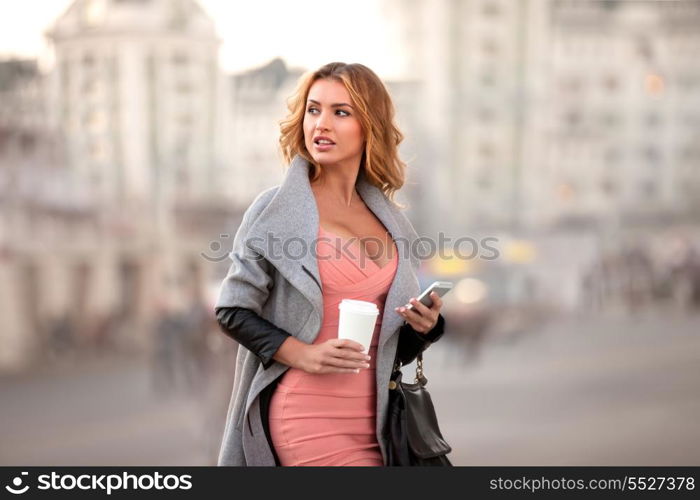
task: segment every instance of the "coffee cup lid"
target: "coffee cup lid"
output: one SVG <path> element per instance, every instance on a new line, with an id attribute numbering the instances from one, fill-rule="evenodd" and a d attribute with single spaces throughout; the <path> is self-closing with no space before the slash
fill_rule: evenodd
<path id="1" fill-rule="evenodd" d="M 343 299 L 339 305 L 339 309 L 344 308 L 349 308 L 358 313 L 363 314 L 378 314 L 378 308 L 376 304 L 372 302 L 358 300 L 348 299 Z"/>

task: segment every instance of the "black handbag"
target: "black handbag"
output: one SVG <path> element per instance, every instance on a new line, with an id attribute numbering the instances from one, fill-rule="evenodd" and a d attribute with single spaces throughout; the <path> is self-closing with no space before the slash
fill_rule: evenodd
<path id="1" fill-rule="evenodd" d="M 453 466 L 446 456 L 452 450 L 441 434 L 432 400 L 425 387 L 427 380 L 423 374 L 422 353 L 417 356 L 416 378 L 415 383 L 402 383 L 401 362 L 396 359 L 389 385 L 389 401 L 385 441 L 387 445 L 387 466 Z"/>

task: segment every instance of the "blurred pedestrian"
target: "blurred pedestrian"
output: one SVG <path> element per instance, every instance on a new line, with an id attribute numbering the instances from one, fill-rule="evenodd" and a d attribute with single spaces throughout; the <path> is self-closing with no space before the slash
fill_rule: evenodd
<path id="1" fill-rule="evenodd" d="M 155 391 L 161 393 L 171 393 L 177 391 L 186 377 L 184 372 L 186 363 L 185 344 L 188 331 L 188 324 L 182 312 L 177 309 L 171 298 L 162 297 L 156 302 L 156 317 L 153 337 L 154 341 L 152 377 L 152 383 Z"/>

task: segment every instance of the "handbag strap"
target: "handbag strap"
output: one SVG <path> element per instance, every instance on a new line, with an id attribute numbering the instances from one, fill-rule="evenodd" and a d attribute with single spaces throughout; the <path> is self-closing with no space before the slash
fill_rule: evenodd
<path id="1" fill-rule="evenodd" d="M 419 382 L 424 385 L 428 382 L 425 376 L 424 377 L 423 362 L 422 352 L 417 355 L 416 361 L 416 374 L 414 382 Z M 394 372 L 401 370 L 402 365 L 400 361 L 397 356 L 394 365 Z"/>
<path id="2" fill-rule="evenodd" d="M 417 357 L 416 366 L 416 382 L 420 381 L 425 379 L 423 372 L 423 360 L 422 353 L 419 353 Z"/>

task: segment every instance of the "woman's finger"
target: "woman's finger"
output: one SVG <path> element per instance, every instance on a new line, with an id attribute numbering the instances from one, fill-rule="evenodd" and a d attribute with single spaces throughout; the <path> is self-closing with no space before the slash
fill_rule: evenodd
<path id="1" fill-rule="evenodd" d="M 354 350 L 360 352 L 364 349 L 364 346 L 358 342 L 348 339 L 339 339 L 330 339 L 328 342 L 332 345 L 337 348 L 345 348 Z"/>
<path id="2" fill-rule="evenodd" d="M 433 310 L 437 310 L 438 313 L 443 306 L 443 302 L 440 296 L 435 292 L 431 292 L 430 296 L 433 303 L 431 309 Z"/>
<path id="3" fill-rule="evenodd" d="M 320 372 L 318 372 L 322 374 L 335 373 L 359 373 L 359 369 L 338 368 L 330 367 L 326 367 Z"/>
<path id="4" fill-rule="evenodd" d="M 413 306 L 413 311 L 417 312 L 418 313 L 422 316 L 428 316 L 430 313 L 430 308 L 429 308 L 421 302 L 414 298 L 413 298 L 409 301 Z"/>
<path id="5" fill-rule="evenodd" d="M 343 359 L 352 360 L 367 361 L 371 358 L 369 355 L 363 352 L 360 352 L 354 349 L 344 348 L 332 349 L 328 354 L 333 357 Z"/>
<path id="6" fill-rule="evenodd" d="M 342 351 L 337 351 L 331 354 L 333 357 L 341 359 L 366 362 L 372 357 L 363 353 L 359 353 L 355 351 L 345 350 L 340 350 Z"/>
<path id="7" fill-rule="evenodd" d="M 354 369 L 361 368 L 368 368 L 369 364 L 365 361 L 345 359 L 345 358 L 332 357 L 325 360 L 324 364 L 328 366 L 332 366 L 338 368 L 350 368 Z"/>
<path id="8" fill-rule="evenodd" d="M 423 316 L 412 310 L 406 309 L 403 314 L 411 326 L 417 331 L 422 333 L 429 330 L 430 325 L 432 324 L 429 319 L 427 319 Z"/>

